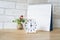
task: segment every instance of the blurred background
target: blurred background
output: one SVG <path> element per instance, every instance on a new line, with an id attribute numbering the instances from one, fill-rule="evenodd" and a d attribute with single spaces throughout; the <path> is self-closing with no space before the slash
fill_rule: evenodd
<path id="1" fill-rule="evenodd" d="M 52 4 L 52 8 L 53 18 L 53 27 L 56 28 L 60 28 L 60 0 L 0 0 L 0 29 L 16 29 L 17 28 L 15 24 L 15 23 L 12 22 L 12 20 L 17 18 L 21 15 L 24 15 L 25 18 L 27 15 L 27 6 L 31 4 Z"/>

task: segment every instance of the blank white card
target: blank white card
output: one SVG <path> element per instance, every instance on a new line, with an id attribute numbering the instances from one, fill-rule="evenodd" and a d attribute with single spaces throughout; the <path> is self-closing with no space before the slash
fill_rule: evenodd
<path id="1" fill-rule="evenodd" d="M 37 25 L 37 30 L 38 30 L 50 31 L 50 26 L 51 14 L 51 4 L 41 4 L 37 5 L 29 5 L 28 7 L 27 14 L 27 18 L 30 19 L 34 19 L 36 22 L 38 26 Z"/>

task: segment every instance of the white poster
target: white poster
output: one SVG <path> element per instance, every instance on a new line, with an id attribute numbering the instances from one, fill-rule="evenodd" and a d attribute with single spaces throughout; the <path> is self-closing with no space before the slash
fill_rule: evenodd
<path id="1" fill-rule="evenodd" d="M 38 30 L 50 31 L 50 26 L 51 14 L 51 4 L 42 4 L 38 5 L 30 5 L 28 6 L 27 15 L 27 19 L 32 19 L 36 21 L 37 25 L 37 30 Z"/>

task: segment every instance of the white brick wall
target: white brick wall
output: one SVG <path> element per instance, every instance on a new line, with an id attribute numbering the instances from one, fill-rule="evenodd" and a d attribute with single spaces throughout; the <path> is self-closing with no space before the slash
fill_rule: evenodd
<path id="1" fill-rule="evenodd" d="M 23 3 L 27 3 L 27 0 L 16 0 L 16 2 Z"/>
<path id="2" fill-rule="evenodd" d="M 48 0 L 29 0 L 29 4 L 41 4 L 48 3 Z"/>
<path id="3" fill-rule="evenodd" d="M 3 23 L 0 22 L 0 29 L 3 29 Z"/>
<path id="4" fill-rule="evenodd" d="M 16 9 L 27 9 L 27 6 L 26 5 L 28 4 L 24 3 L 16 3 Z"/>
<path id="5" fill-rule="evenodd" d="M 57 2 L 55 3 L 60 2 L 60 0 L 53 0 L 54 3 Z"/>
<path id="6" fill-rule="evenodd" d="M 60 18 L 60 0 L 49 0 L 47 1 L 52 2 L 54 10 L 53 8 L 53 27 L 56 28 L 60 28 L 60 20 L 59 22 Z"/>
<path id="7" fill-rule="evenodd" d="M 0 8 L 0 14 L 4 14 L 4 9 L 2 8 Z"/>
<path id="8" fill-rule="evenodd" d="M 0 0 L 1 1 L 8 1 L 15 2 L 17 0 Z"/>
<path id="9" fill-rule="evenodd" d="M 4 29 L 17 29 L 17 24 L 15 23 L 10 22 L 12 23 L 9 22 L 6 22 L 4 25 Z"/>
<path id="10" fill-rule="evenodd" d="M 4 16 L 4 22 L 12 22 L 13 19 L 14 21 L 14 16 Z"/>
<path id="11" fill-rule="evenodd" d="M 60 15 L 60 8 L 56 6 L 55 6 L 54 10 L 54 14 L 59 15 Z"/>
<path id="12" fill-rule="evenodd" d="M 15 2 L 12 2 L 0 1 L 0 7 L 3 8 L 15 8 Z"/>
<path id="13" fill-rule="evenodd" d="M 25 2 L 27 1 L 23 0 L 25 1 L 19 0 L 0 0 L 0 29 L 17 29 L 17 24 L 12 22 L 12 20 L 19 18 L 20 15 L 24 15 L 25 17 L 26 13 L 26 3 Z"/>
<path id="14" fill-rule="evenodd" d="M 55 19 L 54 22 L 54 28 L 60 28 L 60 19 Z"/>
<path id="15" fill-rule="evenodd" d="M 54 27 L 56 28 L 60 28 L 60 0 L 53 0 L 54 10 L 54 17 L 55 15 L 54 20 Z"/>
<path id="16" fill-rule="evenodd" d="M 25 10 L 21 10 L 11 9 L 6 9 L 5 12 L 6 15 L 10 15 L 14 16 L 25 15 L 26 11 L 25 13 Z"/>
<path id="17" fill-rule="evenodd" d="M 0 15 L 0 22 L 4 22 L 4 15 Z"/>

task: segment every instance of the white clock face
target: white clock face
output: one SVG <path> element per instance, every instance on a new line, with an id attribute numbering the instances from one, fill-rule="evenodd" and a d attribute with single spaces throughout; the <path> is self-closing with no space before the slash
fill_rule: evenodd
<path id="1" fill-rule="evenodd" d="M 36 22 L 33 20 L 27 20 L 29 21 L 25 24 L 25 28 L 27 32 L 36 32 L 36 31 L 37 27 L 36 29 L 37 25 Z"/>

